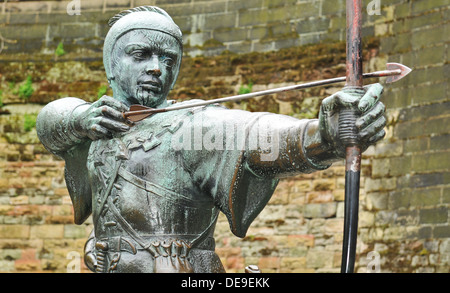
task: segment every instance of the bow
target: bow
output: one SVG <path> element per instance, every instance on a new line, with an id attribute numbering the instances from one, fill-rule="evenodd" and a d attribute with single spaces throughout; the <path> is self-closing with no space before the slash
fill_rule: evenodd
<path id="1" fill-rule="evenodd" d="M 358 223 L 359 194 L 360 180 L 361 149 L 358 144 L 357 136 L 354 127 L 356 119 L 356 114 L 354 109 L 342 109 L 339 118 L 339 130 L 340 136 L 346 147 L 345 180 L 345 197 L 344 232 L 342 256 L 341 269 L 341 273 L 352 273 L 354 269 Z M 363 93 L 362 64 L 362 48 L 361 31 L 362 21 L 361 0 L 346 0 L 347 43 L 346 46 L 346 88 L 352 90 L 355 94 L 359 94 Z"/>

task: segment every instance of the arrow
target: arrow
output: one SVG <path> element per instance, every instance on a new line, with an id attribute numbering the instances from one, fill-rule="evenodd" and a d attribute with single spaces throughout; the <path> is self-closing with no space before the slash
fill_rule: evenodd
<path id="1" fill-rule="evenodd" d="M 337 83 L 346 81 L 347 77 L 336 77 L 338 78 L 333 78 L 289 86 L 266 90 L 245 94 L 221 98 L 194 103 L 186 105 L 181 105 L 165 108 L 152 108 L 141 105 L 132 105 L 129 111 L 123 113 L 124 118 L 131 120 L 133 122 L 137 122 L 157 113 L 172 111 L 218 103 L 243 100 L 261 96 L 290 91 Z M 387 70 L 379 71 L 363 74 L 363 79 L 382 77 L 387 77 L 385 83 L 390 83 L 398 81 L 411 72 L 411 69 L 404 65 L 397 63 L 387 63 L 386 66 Z"/>

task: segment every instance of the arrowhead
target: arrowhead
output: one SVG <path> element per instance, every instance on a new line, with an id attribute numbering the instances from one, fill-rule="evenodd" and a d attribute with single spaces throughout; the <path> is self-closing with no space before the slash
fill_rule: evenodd
<path id="1" fill-rule="evenodd" d="M 398 63 L 387 63 L 386 66 L 387 66 L 387 70 L 396 70 L 400 69 L 401 73 L 398 75 L 390 76 L 386 79 L 386 83 L 392 83 L 397 81 L 401 79 L 407 75 L 412 71 L 412 69 L 402 64 Z"/>

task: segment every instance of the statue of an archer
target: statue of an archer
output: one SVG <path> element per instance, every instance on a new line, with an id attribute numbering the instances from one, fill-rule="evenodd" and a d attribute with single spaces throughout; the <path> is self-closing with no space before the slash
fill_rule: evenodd
<path id="1" fill-rule="evenodd" d="M 85 247 L 85 260 L 88 267 L 95 272 L 225 272 L 224 268 L 215 251 L 214 230 L 219 210 L 226 215 L 232 232 L 239 237 L 244 237 L 251 223 L 269 201 L 280 178 L 327 169 L 334 162 L 345 158 L 345 146 L 339 138 L 339 108 L 353 108 L 358 115 L 356 121 L 357 135 L 362 151 L 384 137 L 385 106 L 379 101 L 383 86 L 376 84 L 366 87 L 365 92 L 357 94 L 346 88 L 323 101 L 318 119 L 301 120 L 279 114 L 257 113 L 228 109 L 218 105 L 200 106 L 198 100 L 178 103 L 166 99 L 176 81 L 182 57 L 182 33 L 165 11 L 156 7 L 142 6 L 119 13 L 110 20 L 111 27 L 104 42 L 104 64 L 108 80 L 113 91 L 113 97 L 104 96 L 92 104 L 76 98 L 64 98 L 48 104 L 38 116 L 37 127 L 39 138 L 49 151 L 65 160 L 65 179 L 74 206 L 75 223 L 82 224 L 92 213 L 94 229 Z M 192 107 L 154 114 L 144 119 L 132 122 L 124 114 L 134 104 L 160 109 L 168 109 L 192 104 Z"/>

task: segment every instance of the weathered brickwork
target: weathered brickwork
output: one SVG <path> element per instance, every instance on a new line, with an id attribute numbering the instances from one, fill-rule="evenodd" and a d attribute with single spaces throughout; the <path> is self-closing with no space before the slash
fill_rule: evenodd
<path id="1" fill-rule="evenodd" d="M 46 151 L 37 139 L 34 124 L 36 115 L 45 104 L 60 97 L 73 96 L 92 101 L 105 92 L 109 95 L 102 62 L 102 43 L 107 30 L 106 19 L 123 9 L 144 4 L 157 5 L 167 10 L 183 30 L 186 51 L 178 83 L 170 98 L 181 100 L 196 98 L 209 99 L 238 93 L 251 85 L 253 91 L 302 82 L 345 75 L 345 0 L 315 0 L 209 0 L 142 0 L 81 1 L 80 15 L 67 15 L 67 1 L 3 1 L 0 8 L 0 272 L 47 272 L 88 271 L 81 260 L 85 240 L 92 229 L 91 218 L 83 225 L 73 224 L 73 210 L 63 177 L 64 162 Z M 449 42 L 449 4 L 443 0 L 379 0 L 380 5 L 364 12 L 364 63 L 366 71 L 382 70 L 386 62 L 400 62 L 415 69 L 408 77 L 392 85 L 386 85 L 383 100 L 387 107 L 387 137 L 376 146 L 369 148 L 363 157 L 360 203 L 357 271 L 362 273 L 379 268 L 381 272 L 450 272 L 450 159 Z M 344 165 L 338 162 L 328 170 L 282 180 L 269 204 L 257 218 L 243 240 L 232 235 L 225 217 L 221 215 L 216 230 L 217 250 L 228 272 L 242 272 L 247 264 L 256 264 L 265 272 L 340 272 L 344 201 Z M 316 118 L 321 100 L 339 89 L 339 85 L 279 94 L 227 106 L 256 111 L 268 111 L 304 118 Z M 26 89 L 32 87 L 32 95 L 26 95 Z M 365 7 L 375 1 L 363 1 Z M 56 50 L 61 43 L 63 52 Z"/>

